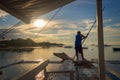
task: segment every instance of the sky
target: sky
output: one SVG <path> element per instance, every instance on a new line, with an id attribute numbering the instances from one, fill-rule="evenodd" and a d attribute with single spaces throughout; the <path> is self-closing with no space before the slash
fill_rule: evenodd
<path id="1" fill-rule="evenodd" d="M 52 21 L 48 22 L 51 18 L 59 9 L 57 9 L 41 16 L 38 16 L 38 19 L 44 19 L 47 25 L 43 28 L 36 27 L 30 23 L 31 24 L 28 24 L 20 23 L 15 30 L 13 30 L 9 33 L 5 35 L 6 40 L 7 39 L 20 38 L 30 38 L 37 42 L 48 42 L 61 43 L 69 45 L 74 45 L 75 37 L 76 33 L 78 30 L 82 32 L 83 35 L 86 35 L 96 18 L 96 0 L 77 0 L 73 2 L 62 7 L 58 14 L 54 17 Z M 120 45 L 120 4 L 119 6 L 120 0 L 103 0 L 103 6 L 105 6 L 105 8 L 103 12 L 103 18 L 104 40 L 104 44 L 116 45 Z M 1 10 L 0 11 L 0 33 L 6 29 L 11 27 L 17 23 L 21 21 L 20 20 L 15 18 L 15 17 Z M 97 29 L 96 24 L 91 31 L 89 35 L 85 41 L 84 44 L 89 45 L 93 44 L 97 44 L 97 40 L 98 38 L 97 33 Z"/>

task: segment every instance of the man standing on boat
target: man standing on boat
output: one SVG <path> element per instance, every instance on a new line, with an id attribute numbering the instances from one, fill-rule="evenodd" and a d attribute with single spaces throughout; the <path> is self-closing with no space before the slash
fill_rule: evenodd
<path id="1" fill-rule="evenodd" d="M 82 47 L 82 40 L 86 38 L 87 37 L 82 34 L 80 33 L 82 32 L 78 31 L 75 37 L 75 49 L 76 53 L 77 61 L 79 61 L 79 54 L 81 54 L 82 61 L 83 60 L 84 60 L 83 52 Z"/>

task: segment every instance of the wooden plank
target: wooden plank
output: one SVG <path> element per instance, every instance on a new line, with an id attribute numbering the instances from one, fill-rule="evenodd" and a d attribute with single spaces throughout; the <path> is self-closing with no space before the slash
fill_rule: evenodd
<path id="1" fill-rule="evenodd" d="M 65 64 L 67 63 L 63 64 L 62 63 L 60 64 L 49 64 L 46 69 L 46 73 L 48 74 L 53 73 L 66 73 L 70 74 L 70 80 L 74 80 L 74 72 L 75 72 L 73 64 Z M 64 76 L 64 75 L 63 74 L 63 76 Z"/>
<path id="2" fill-rule="evenodd" d="M 63 52 L 64 53 L 53 53 L 54 55 L 62 59 L 63 60 L 72 60 L 72 58 L 70 58 L 67 54 Z"/>
<path id="3" fill-rule="evenodd" d="M 47 69 L 46 67 L 47 71 L 48 72 L 57 71 L 55 72 L 59 71 L 57 72 L 62 71 L 73 71 L 74 69 L 74 65 L 72 64 L 63 64 L 59 63 L 61 64 L 48 64 Z"/>
<path id="4" fill-rule="evenodd" d="M 70 72 L 74 73 L 76 71 L 70 70 L 72 71 L 69 70 L 67 71 L 47 71 L 47 73 L 72 73 Z"/>
<path id="5" fill-rule="evenodd" d="M 53 64 L 58 63 L 63 63 L 60 61 L 49 61 L 48 63 L 52 64 L 53 62 Z"/>
<path id="6" fill-rule="evenodd" d="M 44 60 L 46 61 L 40 62 L 38 66 L 32 70 L 24 74 L 20 77 L 16 80 L 34 80 L 36 75 L 41 71 L 45 69 L 48 64 L 48 60 Z"/>

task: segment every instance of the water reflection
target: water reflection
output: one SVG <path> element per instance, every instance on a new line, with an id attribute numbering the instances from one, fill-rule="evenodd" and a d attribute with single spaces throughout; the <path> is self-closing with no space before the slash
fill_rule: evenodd
<path id="1" fill-rule="evenodd" d="M 14 50 L 16 51 L 0 51 L 0 66 L 2 66 L 13 63 L 19 61 L 23 60 L 25 61 L 29 60 L 32 61 L 37 60 L 50 59 L 52 61 L 61 60 L 61 59 L 53 55 L 53 53 L 59 53 L 64 52 L 69 56 L 70 56 L 72 59 L 75 54 L 75 52 L 74 48 L 69 48 L 57 47 L 53 47 L 45 48 L 37 47 L 35 48 L 31 49 L 33 50 L 25 51 L 27 50 L 20 51 Z M 19 76 L 23 73 L 27 71 L 29 69 L 33 67 L 34 65 L 31 66 L 31 64 L 17 64 L 19 65 L 14 65 L 4 69 L 2 69 L 3 73 L 3 74 L 6 79 L 9 78 L 9 80 L 13 79 L 14 78 L 16 77 L 14 76 Z M 93 58 L 98 59 L 98 48 L 94 46 L 89 46 L 89 48 L 88 49 L 84 49 L 84 55 L 86 59 L 91 60 Z M 105 60 L 120 60 L 120 53 L 117 53 L 113 52 L 112 47 L 105 47 Z"/>
<path id="2" fill-rule="evenodd" d="M 1 50 L 0 55 L 1 58 L 4 57 L 5 52 L 4 51 L 2 52 Z"/>
<path id="3" fill-rule="evenodd" d="M 60 60 L 60 59 L 54 56 L 53 53 L 59 53 L 64 52 L 72 58 L 75 54 L 75 52 L 74 48 L 70 48 L 56 47 L 51 47 L 47 48 L 35 47 L 37 48 L 33 47 L 35 48 L 24 49 L 14 50 L 9 51 L 11 50 L 7 51 L 0 51 L 0 65 L 2 60 L 4 63 L 9 62 L 23 60 L 32 60 L 45 59 L 56 60 Z M 89 46 L 89 47 L 88 49 L 84 49 L 84 55 L 86 59 L 91 60 L 91 58 L 97 58 L 98 60 L 98 48 L 94 46 Z M 118 53 L 114 52 L 113 53 L 112 47 L 105 47 L 105 60 L 118 60 L 120 59 L 119 52 Z"/>

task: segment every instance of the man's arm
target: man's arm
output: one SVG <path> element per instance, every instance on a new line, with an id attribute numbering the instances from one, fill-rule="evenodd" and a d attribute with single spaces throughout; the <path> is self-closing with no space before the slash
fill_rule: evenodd
<path id="1" fill-rule="evenodd" d="M 86 36 L 85 36 L 82 34 L 81 33 L 82 39 L 84 39 L 88 37 Z"/>

